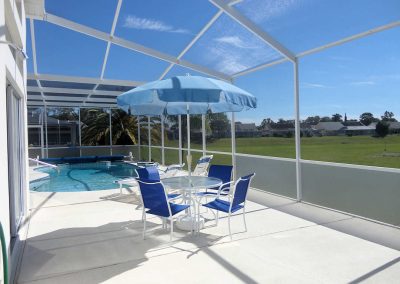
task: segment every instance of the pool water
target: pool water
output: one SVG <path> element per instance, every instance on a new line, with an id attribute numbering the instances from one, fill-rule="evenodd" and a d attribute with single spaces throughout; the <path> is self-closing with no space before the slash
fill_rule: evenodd
<path id="1" fill-rule="evenodd" d="M 49 174 L 49 178 L 39 180 L 30 183 L 30 190 L 40 192 L 66 192 L 89 191 L 115 189 L 120 187 L 115 181 L 124 178 L 136 176 L 136 166 L 121 162 L 98 162 L 96 163 L 64 164 L 58 165 L 59 171 L 49 167 L 45 167 L 36 169 L 38 171 Z"/>

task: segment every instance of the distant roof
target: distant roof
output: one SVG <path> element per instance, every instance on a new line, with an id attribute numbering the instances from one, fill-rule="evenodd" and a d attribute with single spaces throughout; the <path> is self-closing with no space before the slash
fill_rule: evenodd
<path id="1" fill-rule="evenodd" d="M 360 130 L 373 130 L 376 128 L 373 126 L 368 125 L 370 126 L 361 125 L 363 126 L 347 126 L 346 129 L 347 130 L 355 131 Z"/>
<path id="2" fill-rule="evenodd" d="M 361 122 L 357 121 L 346 121 L 342 123 L 344 124 L 342 125 L 349 126 L 364 126 Z"/>
<path id="3" fill-rule="evenodd" d="M 235 124 L 237 132 L 238 131 L 253 131 L 257 130 L 255 123 L 248 123 L 236 122 Z"/>
<path id="4" fill-rule="evenodd" d="M 314 129 L 319 130 L 336 131 L 341 129 L 345 127 L 341 122 L 319 122 L 318 124 L 314 126 Z"/>
<path id="5" fill-rule="evenodd" d="M 389 122 L 389 129 L 400 129 L 400 122 Z M 376 128 L 376 126 L 377 122 L 374 122 L 368 125 L 371 127 Z"/>
<path id="6" fill-rule="evenodd" d="M 400 122 L 390 122 L 389 127 L 389 129 L 400 129 Z"/>
<path id="7" fill-rule="evenodd" d="M 294 123 L 288 122 L 290 123 L 277 123 L 271 124 L 271 128 L 274 129 L 293 129 L 295 127 Z"/>

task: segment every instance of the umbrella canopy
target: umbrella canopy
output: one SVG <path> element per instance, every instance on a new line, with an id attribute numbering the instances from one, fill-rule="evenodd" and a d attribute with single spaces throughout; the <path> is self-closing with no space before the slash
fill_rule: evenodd
<path id="1" fill-rule="evenodd" d="M 256 108 L 257 100 L 253 95 L 229 83 L 219 80 L 198 76 L 178 76 L 173 78 L 158 81 L 150 82 L 122 94 L 118 96 L 117 101 L 118 106 L 126 111 L 136 115 L 165 115 L 194 114 L 204 114 L 210 111 L 214 113 L 227 112 L 238 112 L 248 108 Z"/>
<path id="2" fill-rule="evenodd" d="M 191 176 L 190 133 L 190 114 L 205 114 L 209 111 L 214 113 L 229 112 L 239 112 L 246 108 L 256 108 L 257 102 L 256 98 L 249 93 L 229 83 L 215 79 L 198 76 L 178 76 L 173 78 L 148 83 L 131 90 L 118 96 L 117 101 L 118 106 L 128 112 L 135 115 L 176 115 L 187 114 L 187 135 L 188 153 L 187 157 L 189 177 Z"/>

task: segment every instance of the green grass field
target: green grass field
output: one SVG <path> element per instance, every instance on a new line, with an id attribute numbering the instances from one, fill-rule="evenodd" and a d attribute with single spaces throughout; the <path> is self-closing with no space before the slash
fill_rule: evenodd
<path id="1" fill-rule="evenodd" d="M 356 136 L 350 137 L 344 136 L 302 137 L 302 143 L 301 152 L 302 159 L 342 163 L 366 165 L 396 168 L 400 168 L 400 135 L 389 135 L 383 139 L 366 136 Z M 291 158 L 295 158 L 295 142 L 294 138 L 260 137 L 262 138 L 237 138 L 236 143 L 237 153 L 241 153 L 268 156 Z M 230 138 L 216 140 L 216 141 L 207 144 L 207 149 L 217 151 L 231 152 L 231 142 Z M 166 163 L 176 163 L 178 160 L 178 151 L 168 150 L 166 153 Z M 230 156 L 224 155 L 214 155 L 213 163 L 219 163 L 230 164 L 231 160 Z M 160 153 L 154 153 L 155 160 L 159 160 Z M 192 158 L 196 159 L 201 153 L 194 153 Z M 192 145 L 192 148 L 201 149 L 201 145 Z M 175 146 L 173 142 L 167 144 Z"/>

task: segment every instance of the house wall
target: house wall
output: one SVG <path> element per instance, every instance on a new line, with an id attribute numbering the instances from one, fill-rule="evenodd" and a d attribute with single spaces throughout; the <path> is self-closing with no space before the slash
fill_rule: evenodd
<path id="1" fill-rule="evenodd" d="M 23 115 L 22 119 L 26 122 L 26 64 L 22 56 L 12 50 L 4 41 L 9 41 L 22 48 L 25 49 L 25 42 L 26 34 L 24 4 L 22 0 L 18 1 L 14 0 L 0 0 L 0 42 L 0 80 L 0 220 L 4 229 L 8 253 L 9 263 L 12 271 L 15 267 L 19 244 L 16 240 L 11 256 L 11 251 L 10 242 L 11 238 L 10 229 L 9 177 L 8 176 L 8 154 L 7 131 L 7 84 L 11 84 L 15 92 L 17 92 L 22 99 L 23 103 L 22 111 Z M 27 155 L 27 133 L 26 128 L 23 134 L 25 149 L 24 155 Z M 27 166 L 27 159 L 23 159 L 25 168 L 19 169 L 24 173 Z M 26 210 L 27 198 L 25 198 L 24 210 Z M 25 183 L 27 189 L 28 179 L 26 176 Z"/>

